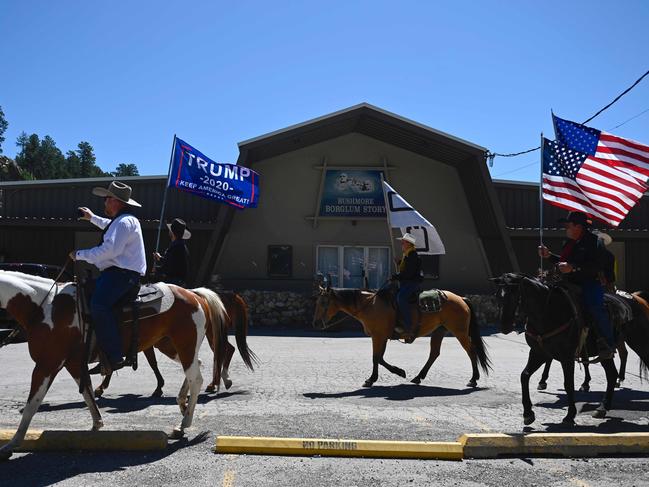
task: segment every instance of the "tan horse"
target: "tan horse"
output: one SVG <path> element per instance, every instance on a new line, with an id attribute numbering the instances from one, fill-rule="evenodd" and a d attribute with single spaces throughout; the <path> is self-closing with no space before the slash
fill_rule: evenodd
<path id="1" fill-rule="evenodd" d="M 363 387 L 371 387 L 378 378 L 378 366 L 381 365 L 394 374 L 406 378 L 405 371 L 386 362 L 383 358 L 388 340 L 402 338 L 395 335 L 394 329 L 397 318 L 396 310 L 392 304 L 391 294 L 387 289 L 374 292 L 355 289 L 320 288 L 314 316 L 314 327 L 326 328 L 327 324 L 337 313 L 342 311 L 360 321 L 366 334 L 372 338 L 373 360 L 373 368 L 371 376 L 364 382 Z M 413 323 L 420 321 L 417 337 L 431 335 L 430 352 L 428 360 L 417 376 L 410 381 L 418 384 L 425 378 L 431 366 L 439 355 L 441 343 L 446 330 L 450 331 L 457 339 L 470 357 L 473 374 L 466 387 L 476 387 L 479 378 L 478 363 L 487 375 L 490 364 L 474 313 L 467 299 L 445 290 L 447 298 L 440 311 L 435 313 L 418 314 L 413 307 Z"/>
<path id="2" fill-rule="evenodd" d="M 226 310 L 225 325 L 228 330 L 234 330 L 237 347 L 244 363 L 250 370 L 254 370 L 254 364 L 258 362 L 255 354 L 248 347 L 246 339 L 248 328 L 248 310 L 245 301 L 239 294 L 225 291 L 218 294 Z M 219 366 L 216 346 L 220 343 L 218 335 L 215 335 L 211 322 L 208 322 L 206 333 L 210 347 L 214 353 L 213 372 L 212 382 L 207 386 L 205 391 L 210 393 L 219 390 L 221 379 L 227 391 L 233 384 L 229 376 L 229 366 L 235 350 L 234 346 L 230 344 L 226 334 L 224 338 L 225 351 L 222 364 Z M 157 387 L 151 396 L 156 397 L 162 396 L 162 388 L 164 384 L 164 379 L 158 367 L 154 347 L 151 347 L 143 352 L 157 379 Z M 178 355 L 170 339 L 166 337 L 154 345 L 164 354 L 173 360 L 177 360 Z M 95 390 L 95 397 L 101 397 L 110 384 L 112 374 L 108 374 Z"/>
<path id="3" fill-rule="evenodd" d="M 32 375 L 31 388 L 19 427 L 11 441 L 0 449 L 0 459 L 7 459 L 22 442 L 32 418 L 37 411 L 56 375 L 64 366 L 78 385 L 81 380 L 82 364 L 85 359 L 85 350 L 76 304 L 76 287 L 73 283 L 55 284 L 53 280 L 15 272 L 0 271 L 0 307 L 5 308 L 27 332 L 29 351 L 35 365 Z M 220 338 L 225 335 L 225 311 L 219 297 L 213 292 L 204 288 L 189 290 L 169 285 L 175 300 L 168 311 L 155 316 L 141 319 L 139 325 L 139 351 L 147 349 L 167 336 L 173 344 L 185 374 L 185 379 L 177 397 L 182 417 L 180 425 L 174 428 L 173 437 L 182 437 L 185 429 L 191 425 L 198 396 L 203 381 L 198 361 L 198 352 L 208 324 L 213 326 Z M 82 394 L 93 418 L 93 430 L 97 430 L 104 425 L 92 391 L 90 381 L 86 381 Z M 127 349 L 130 342 L 130 327 L 124 325 L 121 329 L 123 350 Z M 220 364 L 225 353 L 224 340 L 219 338 L 218 354 Z"/>

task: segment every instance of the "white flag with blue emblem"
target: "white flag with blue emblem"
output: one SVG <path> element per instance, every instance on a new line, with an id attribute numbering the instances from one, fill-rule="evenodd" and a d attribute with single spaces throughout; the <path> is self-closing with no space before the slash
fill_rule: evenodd
<path id="1" fill-rule="evenodd" d="M 436 255 L 445 254 L 445 248 L 437 231 L 433 225 L 417 211 L 387 183 L 383 181 L 385 198 L 386 211 L 391 228 L 399 228 L 402 233 L 411 233 L 416 239 L 416 249 L 419 254 L 428 255 Z"/>

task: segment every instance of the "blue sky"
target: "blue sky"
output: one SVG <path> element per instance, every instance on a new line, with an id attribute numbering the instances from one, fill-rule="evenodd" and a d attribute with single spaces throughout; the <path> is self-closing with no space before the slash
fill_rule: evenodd
<path id="1" fill-rule="evenodd" d="M 5 155 L 15 156 L 15 139 L 21 131 L 52 136 L 65 153 L 83 139 L 93 144 L 101 168 L 112 171 L 118 163 L 135 163 L 143 174 L 166 174 L 174 132 L 216 161 L 235 162 L 238 155 L 237 142 L 360 103 L 367 102 L 498 152 L 514 152 L 538 145 L 540 131 L 551 134 L 550 108 L 562 117 L 583 122 L 649 69 L 649 1 L 552 1 L 540 2 L 452 1 L 390 2 L 374 1 L 174 2 L 160 1 L 112 2 L 3 0 L 0 4 L 0 103 L 10 124 L 3 147 Z M 590 123 L 606 131 L 649 108 L 649 77 L 613 107 Z M 537 154 L 510 159 L 497 158 L 491 172 L 497 179 L 538 180 Z M 649 111 L 611 132 L 649 144 Z"/>

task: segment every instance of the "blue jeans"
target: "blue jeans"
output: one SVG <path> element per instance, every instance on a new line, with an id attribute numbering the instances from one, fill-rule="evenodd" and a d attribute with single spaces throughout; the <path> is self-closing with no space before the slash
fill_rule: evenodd
<path id="1" fill-rule="evenodd" d="M 96 282 L 94 291 L 91 301 L 91 312 L 99 346 L 108 357 L 112 364 L 123 358 L 121 338 L 118 328 L 118 320 L 114 312 L 113 307 L 119 300 L 139 282 L 139 276 L 137 272 L 120 269 L 110 269 L 102 271 Z"/>
<path id="2" fill-rule="evenodd" d="M 419 290 L 419 283 L 412 281 L 403 281 L 399 283 L 399 289 L 397 295 L 397 300 L 399 311 L 407 331 L 412 331 L 412 321 L 409 301 L 411 296 Z"/>
<path id="3" fill-rule="evenodd" d="M 604 338 L 609 346 L 615 348 L 612 326 L 610 322 L 609 317 L 604 305 L 604 291 L 600 283 L 596 281 L 583 283 L 582 288 L 584 303 L 585 307 L 593 317 L 597 326 L 600 337 Z"/>

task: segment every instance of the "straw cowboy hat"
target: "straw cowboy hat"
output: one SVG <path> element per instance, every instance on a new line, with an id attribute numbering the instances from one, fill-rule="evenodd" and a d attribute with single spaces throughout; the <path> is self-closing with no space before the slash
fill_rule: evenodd
<path id="1" fill-rule="evenodd" d="M 397 240 L 403 240 L 408 242 L 414 245 L 416 244 L 416 239 L 413 235 L 409 233 L 405 233 L 402 237 L 397 238 Z"/>
<path id="2" fill-rule="evenodd" d="M 125 203 L 128 205 L 136 207 L 141 207 L 141 204 L 132 199 L 131 200 L 132 187 L 118 181 L 112 181 L 107 189 L 100 187 L 94 187 L 92 190 L 92 194 L 101 197 L 112 197 Z"/>
<path id="3" fill-rule="evenodd" d="M 176 236 L 182 235 L 182 239 L 186 240 L 191 238 L 191 234 L 186 228 L 186 223 L 182 219 L 176 218 L 172 222 L 167 224 L 168 229 Z"/>
<path id="4" fill-rule="evenodd" d="M 608 234 L 600 231 L 594 231 L 593 233 L 600 239 L 601 239 L 605 246 L 609 246 L 612 242 L 613 241 L 612 237 Z"/>

